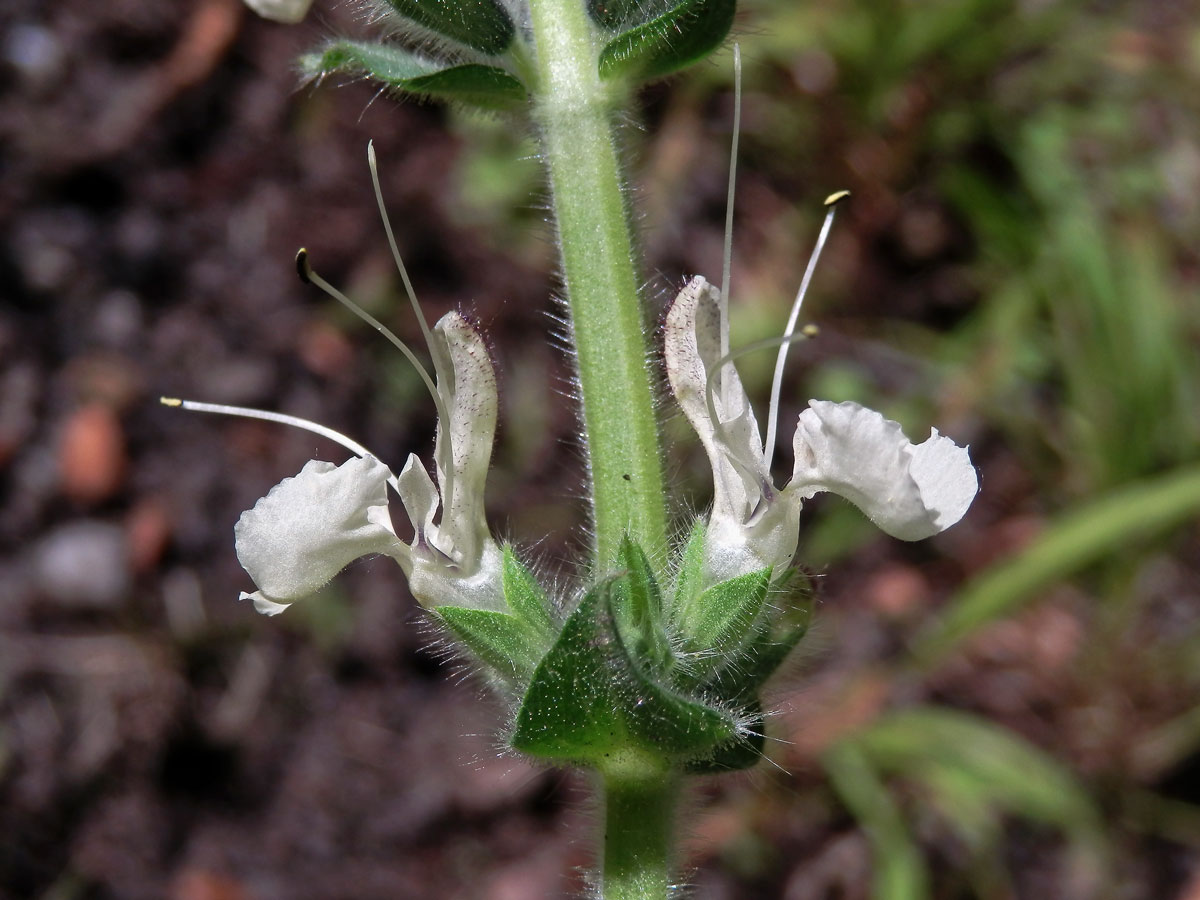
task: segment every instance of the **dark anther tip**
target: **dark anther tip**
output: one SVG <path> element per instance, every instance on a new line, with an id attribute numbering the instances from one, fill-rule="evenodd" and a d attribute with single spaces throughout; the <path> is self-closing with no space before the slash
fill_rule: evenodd
<path id="1" fill-rule="evenodd" d="M 311 284 L 311 267 L 308 261 L 308 251 L 304 248 L 300 248 L 297 253 L 295 259 L 296 271 L 301 281 L 306 284 Z"/>

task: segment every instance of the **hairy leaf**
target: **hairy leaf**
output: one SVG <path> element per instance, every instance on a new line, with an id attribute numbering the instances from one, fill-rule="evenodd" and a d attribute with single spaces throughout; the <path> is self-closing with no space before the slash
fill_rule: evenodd
<path id="1" fill-rule="evenodd" d="M 331 74 L 364 75 L 399 90 L 419 96 L 460 102 L 485 109 L 503 109 L 522 105 L 526 99 L 525 87 L 514 76 L 500 68 L 477 64 L 448 65 L 391 45 L 366 42 L 339 40 L 329 44 L 321 51 L 302 57 L 300 64 L 302 71 L 309 77 L 323 77 Z"/>
<path id="2" fill-rule="evenodd" d="M 610 757 L 632 749 L 650 752 L 664 759 L 703 758 L 735 734 L 737 726 L 732 716 L 685 696 L 647 675 L 629 653 L 614 622 L 613 607 L 615 593 L 629 590 L 627 575 L 596 584 L 568 619 L 556 644 L 539 663 L 520 709 L 511 743 L 515 749 L 539 757 L 603 765 Z"/>
<path id="3" fill-rule="evenodd" d="M 600 54 L 599 69 L 602 79 L 647 80 L 664 76 L 683 68 L 702 58 L 718 47 L 729 33 L 736 9 L 736 0 L 681 0 L 657 16 L 625 31 L 606 45 Z"/>
<path id="4" fill-rule="evenodd" d="M 509 47 L 515 36 L 514 24 L 501 4 L 493 0 L 387 0 L 387 4 L 401 16 L 428 30 L 489 55 L 499 55 Z"/>

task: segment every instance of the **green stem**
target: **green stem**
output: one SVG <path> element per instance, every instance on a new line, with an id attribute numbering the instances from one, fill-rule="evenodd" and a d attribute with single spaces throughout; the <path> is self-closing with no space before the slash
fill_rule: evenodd
<path id="1" fill-rule="evenodd" d="M 674 812 L 679 788 L 676 779 L 666 774 L 651 777 L 610 774 L 604 777 L 604 854 L 602 868 L 602 897 L 606 900 L 663 900 L 667 897 L 670 883 L 670 859 Z"/>
<path id="2" fill-rule="evenodd" d="M 590 469 L 596 563 L 602 567 L 613 566 L 624 533 L 652 554 L 666 545 L 666 516 L 657 429 L 632 237 L 622 187 L 622 169 L 611 117 L 611 90 L 600 80 L 597 67 L 598 45 L 583 0 L 530 0 L 531 24 L 537 56 L 537 114 L 550 180 L 573 331 Z"/>

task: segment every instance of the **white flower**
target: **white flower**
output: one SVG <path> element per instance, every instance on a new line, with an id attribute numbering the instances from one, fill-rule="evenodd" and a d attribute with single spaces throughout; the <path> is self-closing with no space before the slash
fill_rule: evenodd
<path id="1" fill-rule="evenodd" d="M 397 479 L 383 463 L 349 441 L 342 441 L 362 453 L 337 467 L 325 462 L 309 461 L 298 475 L 285 479 L 240 518 L 235 530 L 237 557 L 260 590 L 241 597 L 253 600 L 258 611 L 273 615 L 323 586 L 347 564 L 366 555 L 382 554 L 394 557 L 405 571 L 413 595 L 426 607 L 449 605 L 503 609 L 500 581 L 501 552 L 489 534 L 484 517 L 483 495 L 496 423 L 498 401 L 495 374 L 482 337 L 466 319 L 452 311 L 433 327 L 431 344 L 437 376 L 437 392 L 446 416 L 439 419 L 434 451 L 437 485 L 414 453 Z M 397 538 L 388 512 L 387 493 L 389 485 L 397 491 L 415 531 L 411 546 Z M 203 410 L 205 405 L 186 403 L 186 407 Z"/>
<path id="2" fill-rule="evenodd" d="M 793 442 L 795 461 L 791 482 L 779 491 L 770 476 L 770 454 L 764 447 L 752 408 L 729 357 L 721 354 L 723 315 L 720 293 L 699 276 L 684 286 L 667 313 L 665 332 L 665 357 L 668 379 L 677 401 L 702 442 L 713 469 L 714 499 L 706 539 L 705 580 L 711 583 L 770 566 L 790 565 L 798 540 L 798 520 L 803 501 L 822 491 L 837 493 L 854 503 L 888 534 L 906 540 L 919 540 L 937 533 L 958 521 L 966 512 L 979 486 L 966 450 L 934 431 L 926 441 L 914 445 L 905 438 L 899 425 L 858 404 L 812 400 L 800 415 Z M 780 343 L 790 342 L 793 321 L 785 338 Z"/>
<path id="3" fill-rule="evenodd" d="M 319 589 L 349 563 L 368 554 L 392 556 L 404 570 L 414 597 L 427 608 L 448 605 L 503 611 L 502 554 L 486 526 L 483 497 L 497 420 L 498 397 L 495 373 L 482 335 L 460 313 L 450 312 L 429 329 L 398 251 L 381 193 L 374 149 L 368 144 L 368 161 L 378 206 L 393 255 L 434 364 L 436 384 L 411 350 L 392 331 L 312 271 L 303 248 L 296 259 L 299 276 L 340 302 L 386 337 L 411 361 L 429 391 L 438 414 L 434 451 L 435 482 L 416 455 L 410 455 L 398 478 L 368 449 L 330 428 L 292 416 L 258 410 L 163 398 L 166 405 L 197 411 L 237 415 L 288 424 L 315 432 L 344 446 L 356 456 L 340 466 L 310 460 L 297 476 L 285 479 L 239 518 L 235 531 L 237 556 L 259 590 L 240 595 L 271 616 Z M 393 529 L 387 502 L 388 487 L 397 493 L 415 530 L 411 544 L 404 544 Z"/>
<path id="4" fill-rule="evenodd" d="M 245 0 L 247 6 L 260 16 L 275 21 L 288 24 L 294 24 L 303 20 L 312 4 L 312 0 Z"/>

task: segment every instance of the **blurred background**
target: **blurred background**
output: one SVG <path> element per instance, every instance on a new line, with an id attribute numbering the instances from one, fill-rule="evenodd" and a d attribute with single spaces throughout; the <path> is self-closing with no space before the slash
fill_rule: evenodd
<path id="1" fill-rule="evenodd" d="M 428 316 L 465 307 L 486 325 L 502 375 L 502 422 L 488 494 L 490 519 L 549 573 L 568 579 L 581 546 L 583 479 L 562 353 L 548 343 L 555 263 L 535 145 L 513 124 L 428 105 L 395 104 L 365 84 L 298 88 L 291 61 L 326 35 L 365 28 L 352 9 L 322 6 L 300 27 L 270 25 L 230 1 L 4 0 L 0 27 L 0 897 L 201 900 L 293 898 L 553 898 L 581 892 L 593 821 L 574 778 L 499 754 L 505 713 L 438 643 L 388 560 L 358 562 L 316 599 L 267 620 L 236 599 L 250 585 L 232 550 L 237 515 L 311 457 L 342 460 L 339 448 L 291 428 L 164 409 L 159 394 L 282 410 L 346 431 L 394 465 L 431 447 L 434 410 L 412 371 L 388 344 L 293 275 L 292 254 L 305 245 L 317 270 L 418 344 L 374 207 L 364 149 L 373 137 L 398 238 Z M 685 869 L 695 898 L 1200 898 L 1200 31 L 1195 0 L 744 0 L 738 17 L 746 80 L 733 280 L 735 342 L 779 334 L 831 191 L 852 189 L 805 308 L 822 335 L 794 351 L 783 413 L 793 417 L 811 397 L 858 400 L 888 413 L 919 441 L 931 424 L 972 449 L 983 489 L 963 523 L 915 546 L 887 539 L 840 499 L 814 501 L 805 512 L 799 560 L 820 584 L 817 627 L 771 695 L 770 760 L 748 774 L 699 781 L 686 811 Z M 732 101 L 728 51 L 643 95 L 644 114 L 627 129 L 653 318 L 689 274 L 719 277 Z M 708 503 L 707 466 L 678 415 L 665 427 L 680 522 Z M 740 363 L 751 394 L 766 400 L 771 353 Z"/>

